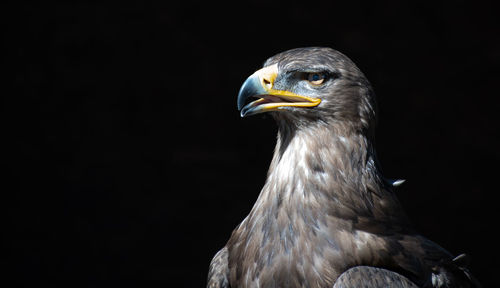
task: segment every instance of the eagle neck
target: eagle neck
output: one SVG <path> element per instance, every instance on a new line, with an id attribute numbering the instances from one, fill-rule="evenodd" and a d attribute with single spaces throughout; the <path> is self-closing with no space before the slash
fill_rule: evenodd
<path id="1" fill-rule="evenodd" d="M 330 215 L 345 219 L 364 215 L 381 219 L 406 219 L 400 215 L 399 203 L 385 183 L 379 171 L 374 150 L 371 139 L 355 129 L 344 124 L 336 124 L 319 122 L 305 126 L 292 126 L 278 122 L 279 129 L 275 151 L 266 182 L 254 208 L 263 209 L 276 214 L 288 211 L 296 211 L 297 206 L 307 209 L 319 209 Z M 399 215 L 389 215 L 395 213 Z"/>

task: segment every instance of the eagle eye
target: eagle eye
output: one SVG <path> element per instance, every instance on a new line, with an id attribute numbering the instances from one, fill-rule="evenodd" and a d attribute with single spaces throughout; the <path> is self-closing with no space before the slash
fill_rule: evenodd
<path id="1" fill-rule="evenodd" d="M 307 73 L 307 81 L 316 86 L 320 85 L 325 81 L 326 77 L 325 73 L 317 72 Z"/>

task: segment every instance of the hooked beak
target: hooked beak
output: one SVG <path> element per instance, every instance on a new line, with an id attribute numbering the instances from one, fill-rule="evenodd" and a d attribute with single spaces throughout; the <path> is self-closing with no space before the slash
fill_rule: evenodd
<path id="1" fill-rule="evenodd" d="M 278 68 L 276 64 L 262 68 L 246 79 L 240 89 L 237 102 L 241 117 L 243 117 L 265 112 L 281 110 L 284 107 L 313 107 L 319 105 L 322 99 L 304 96 L 285 90 L 279 90 L 273 89 L 274 83 L 278 74 Z M 249 97 L 256 97 L 258 99 L 245 105 L 246 102 Z"/>

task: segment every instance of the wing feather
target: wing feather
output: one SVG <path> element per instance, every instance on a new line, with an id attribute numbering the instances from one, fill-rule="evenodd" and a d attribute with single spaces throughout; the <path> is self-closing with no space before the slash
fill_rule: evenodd
<path id="1" fill-rule="evenodd" d="M 419 288 L 414 283 L 404 276 L 398 273 L 386 269 L 367 266 L 357 266 L 347 270 L 339 276 L 334 285 L 333 288 L 367 287 L 376 288 L 384 288 L 388 287 L 401 288 Z"/>
<path id="2" fill-rule="evenodd" d="M 226 246 L 215 255 L 210 264 L 208 276 L 208 280 L 207 287 L 210 288 L 228 288 L 230 287 L 228 279 L 228 275 L 229 271 L 228 266 L 228 252 Z"/>

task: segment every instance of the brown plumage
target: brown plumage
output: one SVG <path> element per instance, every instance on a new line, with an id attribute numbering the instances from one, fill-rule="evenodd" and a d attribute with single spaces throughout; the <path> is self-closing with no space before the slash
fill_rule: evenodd
<path id="1" fill-rule="evenodd" d="M 329 48 L 298 48 L 281 53 L 267 60 L 263 70 L 249 78 L 241 88 L 238 104 L 243 116 L 269 111 L 274 116 L 279 128 L 276 147 L 266 182 L 251 212 L 233 232 L 227 244 L 211 261 L 207 287 L 453 287 L 473 287 L 478 284 L 463 265 L 464 256 L 454 259 L 449 252 L 414 231 L 393 191 L 392 184 L 381 175 L 374 147 L 374 130 L 376 119 L 375 97 L 370 84 L 353 62 L 341 53 Z M 247 105 L 249 97 L 262 98 Z"/>

